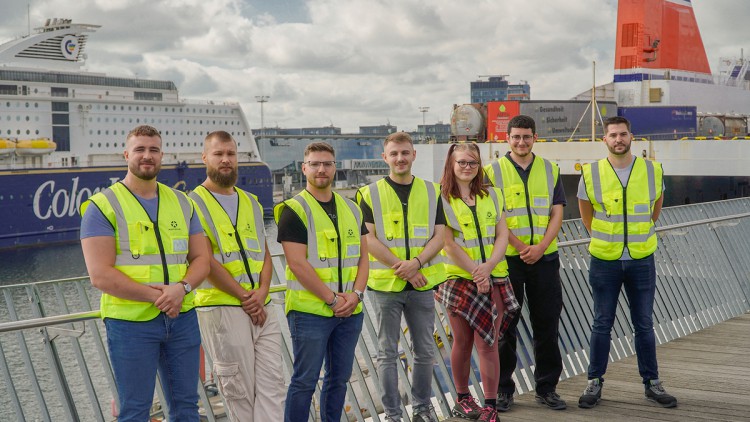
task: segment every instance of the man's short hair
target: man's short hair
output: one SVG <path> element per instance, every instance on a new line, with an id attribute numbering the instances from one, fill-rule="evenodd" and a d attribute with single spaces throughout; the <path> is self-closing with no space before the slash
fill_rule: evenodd
<path id="1" fill-rule="evenodd" d="M 605 119 L 603 123 L 604 130 L 605 132 L 608 130 L 608 126 L 612 125 L 621 124 L 626 124 L 629 133 L 630 131 L 631 133 L 631 125 L 629 121 L 629 120 L 624 117 L 620 116 L 613 116 Z"/>
<path id="2" fill-rule="evenodd" d="M 157 137 L 161 140 L 161 136 L 158 130 L 152 126 L 146 125 L 139 125 L 130 131 L 127 136 L 125 140 L 129 140 L 130 138 L 138 136 Z"/>
<path id="3" fill-rule="evenodd" d="M 204 152 L 211 141 L 218 141 L 223 143 L 226 142 L 234 142 L 236 146 L 236 142 L 232 136 L 228 132 L 221 130 L 215 131 L 208 134 L 204 140 Z"/>
<path id="4" fill-rule="evenodd" d="M 411 137 L 408 133 L 404 132 L 396 132 L 391 134 L 386 137 L 383 143 L 384 149 L 390 142 L 399 143 L 410 143 L 413 147 L 413 141 Z"/>
<path id="5" fill-rule="evenodd" d="M 304 157 L 307 157 L 310 153 L 315 152 L 326 152 L 331 153 L 335 158 L 335 151 L 333 147 L 329 144 L 324 142 L 314 142 L 307 145 L 304 151 Z"/>
<path id="6" fill-rule="evenodd" d="M 514 117 L 508 122 L 507 131 L 508 135 L 510 133 L 512 128 L 527 129 L 532 129 L 532 134 L 536 134 L 536 125 L 534 120 L 532 117 L 525 115 L 518 115 Z"/>

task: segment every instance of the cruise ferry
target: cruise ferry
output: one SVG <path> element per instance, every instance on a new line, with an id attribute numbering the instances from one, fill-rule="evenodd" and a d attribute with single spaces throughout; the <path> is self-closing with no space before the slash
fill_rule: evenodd
<path id="1" fill-rule="evenodd" d="M 37 245 L 77 240 L 80 220 L 77 207 L 88 197 L 123 178 L 127 170 L 123 155 L 127 133 L 137 125 L 146 124 L 156 127 L 162 134 L 164 155 L 159 181 L 181 190 L 190 190 L 205 179 L 205 168 L 201 161 L 202 141 L 210 131 L 225 130 L 237 140 L 240 157 L 238 186 L 257 195 L 268 215 L 272 206 L 272 181 L 270 169 L 261 159 L 247 120 L 238 102 L 194 101 L 182 99 L 173 81 L 116 77 L 84 71 L 88 36 L 101 26 L 73 22 L 68 19 L 49 19 L 32 34 L 0 44 L 0 248 Z"/>
<path id="2" fill-rule="evenodd" d="M 452 129 L 457 139 L 490 140 L 480 146 L 485 160 L 498 158 L 510 149 L 503 141 L 507 122 L 515 114 L 528 114 L 535 118 L 540 139 L 534 146 L 534 152 L 559 164 L 568 201 L 564 218 L 578 217 L 576 194 L 582 164 L 596 161 L 606 156 L 608 149 L 600 142 L 590 142 L 595 138 L 600 141 L 602 130 L 599 116 L 620 115 L 630 119 L 636 139 L 631 148 L 633 154 L 661 162 L 664 166 L 666 191 L 664 207 L 750 196 L 750 133 L 747 126 L 750 113 L 750 62 L 743 57 L 721 60 L 717 73 L 712 74 L 690 0 L 619 0 L 613 80 L 566 101 L 506 101 L 487 104 L 486 109 L 477 104 L 457 106 L 452 117 Z M 420 163 L 414 174 L 429 180 L 439 181 L 449 145 L 416 145 Z M 573 131 L 581 115 L 593 95 L 596 106 L 587 109 L 595 118 L 582 120 L 583 130 Z"/>

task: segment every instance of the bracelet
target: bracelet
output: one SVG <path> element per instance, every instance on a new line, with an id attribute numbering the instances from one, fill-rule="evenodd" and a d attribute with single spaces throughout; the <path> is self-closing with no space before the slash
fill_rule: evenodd
<path id="1" fill-rule="evenodd" d="M 326 303 L 326 305 L 330 308 L 334 308 L 337 303 L 338 297 L 339 296 L 334 293 L 334 297 L 331 303 Z"/>
<path id="2" fill-rule="evenodd" d="M 419 265 L 419 269 L 422 269 L 423 265 L 420 259 L 416 256 L 413 258 L 416 259 L 418 261 Z"/>

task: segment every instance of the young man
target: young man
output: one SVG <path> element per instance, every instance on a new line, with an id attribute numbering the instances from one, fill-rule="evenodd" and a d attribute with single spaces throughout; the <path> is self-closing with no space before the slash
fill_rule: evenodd
<path id="1" fill-rule="evenodd" d="M 594 303 L 594 320 L 592 325 L 590 359 L 588 370 L 588 385 L 579 401 L 579 407 L 591 408 L 599 403 L 610 351 L 611 332 L 617 308 L 620 291 L 623 286 L 629 303 L 631 318 L 635 332 L 635 345 L 639 371 L 644 385 L 646 398 L 666 407 L 675 407 L 678 401 L 665 391 L 659 379 L 652 317 L 656 282 L 654 254 L 658 243 L 654 227 L 661 210 L 663 199 L 663 172 L 661 164 L 634 156 L 629 152 L 633 138 L 628 119 L 613 116 L 604 121 L 605 141 L 610 154 L 594 164 L 584 164 L 578 194 L 581 218 L 591 237 L 589 249 L 591 256 L 589 277 Z"/>
<path id="2" fill-rule="evenodd" d="M 205 139 L 202 158 L 206 166 L 207 179 L 188 195 L 195 201 L 212 255 L 210 262 L 210 273 L 207 280 L 196 289 L 195 303 L 204 347 L 213 361 L 213 369 L 231 421 L 282 421 L 284 401 L 281 352 L 281 334 L 278 319 L 271 315 L 269 291 L 272 269 L 271 257 L 268 250 L 263 222 L 263 209 L 255 196 L 235 187 L 238 175 L 237 144 L 230 134 L 224 131 L 211 132 Z"/>
<path id="3" fill-rule="evenodd" d="M 435 421 L 430 400 L 433 362 L 434 340 L 433 336 L 435 303 L 432 289 L 446 279 L 444 264 L 435 258 L 444 245 L 445 216 L 443 211 L 439 185 L 414 177 L 410 172 L 416 155 L 410 135 L 398 131 L 385 138 L 383 158 L 390 167 L 389 176 L 360 189 L 358 196 L 368 231 L 367 238 L 370 251 L 370 275 L 367 283 L 378 322 L 378 374 L 382 388 L 381 394 L 387 421 L 401 421 L 401 407 L 398 386 L 398 344 L 403 314 L 413 343 L 414 360 L 412 375 L 412 400 L 414 411 L 413 421 Z"/>
<path id="4" fill-rule="evenodd" d="M 562 308 L 562 290 L 559 272 L 560 264 L 557 248 L 557 236 L 562 224 L 563 208 L 566 204 L 565 194 L 557 165 L 532 153 L 533 145 L 537 138 L 534 121 L 530 116 L 519 115 L 512 118 L 508 125 L 508 141 L 511 151 L 485 168 L 488 179 L 493 186 L 500 188 L 504 192 L 507 223 L 510 230 L 508 248 L 506 254 L 511 282 L 515 294 L 520 304 L 527 298 L 531 326 L 533 331 L 533 348 L 535 359 L 534 377 L 536 386 L 536 400 L 552 409 L 561 410 L 566 408 L 566 403 L 555 391 L 562 369 L 562 361 L 558 343 L 559 320 Z M 520 316 L 520 311 L 505 336 L 500 340 L 499 349 L 501 371 L 497 407 L 498 411 L 508 411 L 514 400 L 515 384 L 511 377 L 516 367 L 517 326 Z"/>
<path id="5" fill-rule="evenodd" d="M 278 225 L 278 240 L 282 245 L 287 261 L 286 311 L 293 346 L 294 360 L 293 372 L 286 399 L 285 422 L 306 422 L 310 415 L 311 400 L 325 359 L 325 374 L 320 399 L 321 417 L 322 421 L 339 421 L 343 409 L 348 381 L 352 371 L 355 349 L 363 324 L 362 304 L 368 271 L 366 232 L 360 211 L 356 204 L 331 190 L 336 170 L 335 152 L 328 143 L 310 143 L 305 149 L 302 170 L 307 179 L 306 189 L 294 197 L 277 205 L 274 210 L 274 218 Z"/>
<path id="6" fill-rule="evenodd" d="M 119 421 L 148 421 L 154 392 L 157 369 L 166 394 L 170 420 L 198 422 L 198 380 L 200 336 L 191 292 L 208 274 L 210 257 L 198 217 L 187 195 L 156 182 L 163 156 L 161 135 L 154 127 L 138 126 L 127 135 L 124 156 L 129 169 L 124 179 L 92 197 L 82 205 L 81 242 L 86 265 L 92 284 L 103 292 L 100 307 L 106 329 L 110 356 L 120 403 Z"/>

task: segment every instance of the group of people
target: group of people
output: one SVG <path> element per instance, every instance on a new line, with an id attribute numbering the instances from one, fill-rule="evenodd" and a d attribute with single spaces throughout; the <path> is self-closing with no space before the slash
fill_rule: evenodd
<path id="1" fill-rule="evenodd" d="M 287 262 L 285 304 L 294 357 L 291 381 L 284 397 L 280 323 L 271 315 L 269 293 L 272 266 L 263 224 L 263 211 L 256 197 L 237 188 L 237 144 L 226 131 L 211 132 L 204 141 L 203 156 L 207 178 L 188 195 L 156 182 L 163 154 L 161 136 L 153 126 L 138 126 L 128 134 L 124 156 L 129 168 L 126 177 L 82 204 L 81 242 L 91 282 L 102 291 L 101 307 L 120 404 L 119 421 L 147 421 L 158 372 L 171 421 L 199 421 L 197 391 L 201 340 L 209 357 L 231 421 L 308 421 L 312 398 L 324 366 L 320 403 L 321 421 L 340 421 L 363 319 L 363 302 L 366 294 L 375 316 L 378 341 L 377 374 L 387 422 L 403 420 L 399 383 L 399 342 L 404 318 L 411 341 L 411 421 L 437 421 L 431 402 L 435 350 L 434 329 L 436 300 L 445 306 L 453 337 L 451 369 L 458 396 L 452 413 L 470 419 L 493 422 L 513 405 L 518 323 L 523 302 L 527 299 L 535 360 L 536 401 L 554 410 L 566 409 L 566 403 L 555 391 L 563 367 L 557 335 L 563 300 L 556 241 L 566 200 L 557 165 L 531 152 L 536 138 L 535 122 L 529 116 L 516 116 L 508 123 L 508 154 L 484 166 L 478 145 L 470 142 L 450 146 L 440 184 L 422 180 L 411 173 L 417 156 L 410 135 L 399 131 L 386 137 L 382 156 L 390 168 L 388 176 L 358 190 L 355 202 L 332 191 L 336 170 L 335 152 L 329 144 L 317 142 L 306 146 L 302 168 L 308 184 L 299 194 L 274 206 L 273 215 Z M 604 122 L 608 157 L 584 166 L 578 193 L 582 221 L 591 234 L 590 281 L 594 303 L 588 383 L 578 406 L 587 409 L 599 403 L 609 356 L 610 336 L 621 287 L 625 287 L 635 332 L 635 345 L 646 397 L 668 408 L 677 404 L 659 382 L 652 319 L 655 284 L 654 252 L 657 245 L 654 224 L 661 210 L 663 187 L 661 165 L 630 154 L 630 123 L 618 116 Z M 485 400 L 481 407 L 469 391 L 470 357 L 476 345 Z"/>

